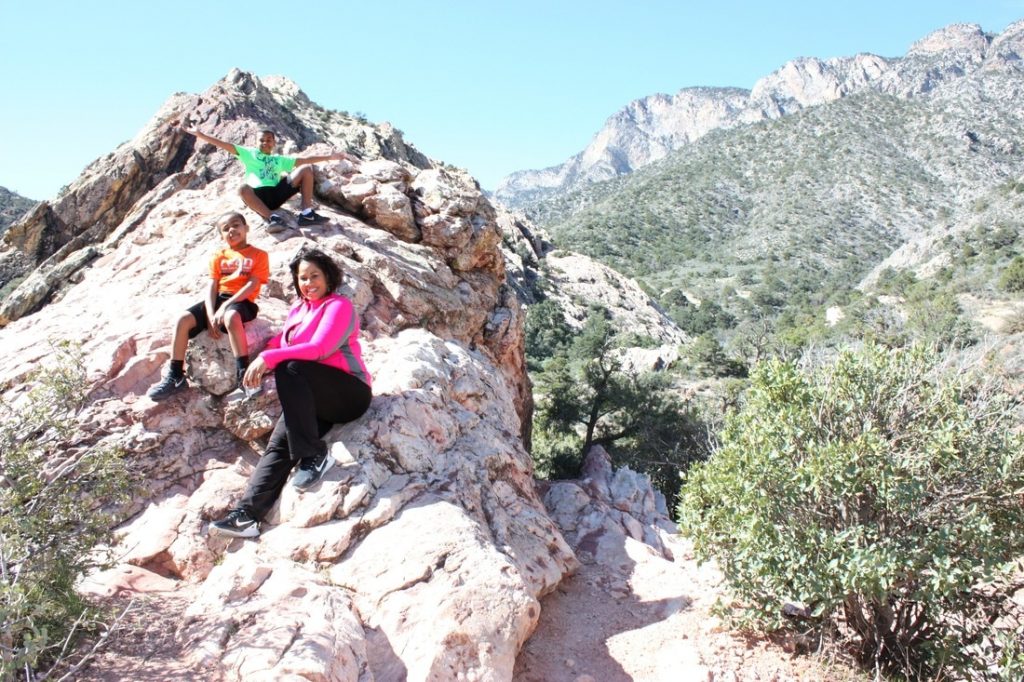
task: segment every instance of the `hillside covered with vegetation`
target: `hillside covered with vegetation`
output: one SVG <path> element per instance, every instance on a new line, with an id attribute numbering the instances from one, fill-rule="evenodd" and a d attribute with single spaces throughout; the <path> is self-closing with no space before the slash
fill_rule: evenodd
<path id="1" fill-rule="evenodd" d="M 686 331 L 697 334 L 712 333 L 734 353 L 754 360 L 749 336 L 802 328 L 798 336 L 821 335 L 827 307 L 849 305 L 863 295 L 857 286 L 903 244 L 928 237 L 930 259 L 942 261 L 938 288 L 952 294 L 967 286 L 980 291 L 997 289 L 1002 273 L 1020 249 L 1019 181 L 1024 175 L 1024 160 L 1014 134 L 1024 124 L 1018 104 L 1024 92 L 1020 77 L 1009 74 L 991 74 L 985 78 L 960 81 L 956 90 L 908 100 L 870 91 L 780 119 L 713 134 L 626 178 L 594 185 L 535 207 L 532 216 L 549 230 L 556 245 L 585 253 L 639 280 Z"/>

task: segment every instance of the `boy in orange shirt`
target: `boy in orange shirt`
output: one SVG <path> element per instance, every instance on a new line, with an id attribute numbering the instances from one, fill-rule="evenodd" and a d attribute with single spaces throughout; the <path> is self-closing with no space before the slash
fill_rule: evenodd
<path id="1" fill-rule="evenodd" d="M 258 310 L 255 300 L 261 288 L 269 279 L 269 258 L 266 252 L 247 243 L 248 226 L 241 213 L 233 212 L 222 215 L 215 224 L 226 245 L 213 254 L 210 260 L 210 281 L 206 300 L 187 309 L 178 319 L 172 339 L 172 354 L 168 373 L 161 382 L 153 386 L 146 394 L 154 401 L 162 400 L 186 388 L 188 384 L 184 374 L 184 362 L 188 340 L 207 330 L 214 339 L 220 339 L 222 332 L 226 333 L 236 362 L 236 375 L 239 387 L 249 361 L 247 341 L 243 325 L 256 317 Z M 246 393 L 247 397 L 253 395 L 256 391 Z"/>

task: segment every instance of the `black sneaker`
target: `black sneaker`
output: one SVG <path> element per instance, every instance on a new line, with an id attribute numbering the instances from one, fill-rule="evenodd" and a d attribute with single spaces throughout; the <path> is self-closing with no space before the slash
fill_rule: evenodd
<path id="1" fill-rule="evenodd" d="M 311 225 L 323 223 L 329 220 L 325 217 L 318 214 L 313 211 L 306 213 L 301 213 L 298 217 L 298 223 L 301 225 Z"/>
<path id="2" fill-rule="evenodd" d="M 281 216 L 275 213 L 272 213 L 266 223 L 266 228 L 269 233 L 273 234 L 285 231 L 288 227 Z"/>
<path id="3" fill-rule="evenodd" d="M 326 451 L 321 455 L 316 457 L 306 458 L 300 461 L 299 467 L 292 479 L 292 486 L 298 489 L 304 490 L 309 488 L 321 479 L 326 472 L 332 468 L 335 462 L 333 458 Z"/>
<path id="4" fill-rule="evenodd" d="M 147 392 L 147 396 L 154 401 L 159 401 L 167 398 L 176 393 L 188 388 L 188 382 L 184 376 L 176 378 L 168 374 L 161 382 L 154 386 Z"/>
<path id="5" fill-rule="evenodd" d="M 210 524 L 210 533 L 223 536 L 249 538 L 259 536 L 259 523 L 248 515 L 248 513 L 240 509 L 233 509 L 225 518 Z"/>

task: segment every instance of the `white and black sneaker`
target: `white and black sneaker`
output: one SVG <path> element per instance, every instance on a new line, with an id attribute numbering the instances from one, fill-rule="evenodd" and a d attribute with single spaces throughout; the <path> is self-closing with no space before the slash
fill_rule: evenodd
<path id="1" fill-rule="evenodd" d="M 176 393 L 184 390 L 188 388 L 188 383 L 185 376 L 175 377 L 168 374 L 161 382 L 155 385 L 147 392 L 147 396 L 154 401 L 159 401 L 167 398 Z"/>
<path id="2" fill-rule="evenodd" d="M 273 234 L 279 233 L 289 229 L 280 215 L 276 213 L 272 213 L 267 221 L 266 226 L 268 233 Z"/>
<path id="3" fill-rule="evenodd" d="M 305 490 L 312 486 L 322 478 L 324 474 L 332 468 L 335 462 L 326 450 L 322 455 L 301 460 L 297 471 L 292 479 L 292 486 L 300 490 Z"/>
<path id="4" fill-rule="evenodd" d="M 259 536 L 259 523 L 243 510 L 239 509 L 233 509 L 225 518 L 215 522 L 210 525 L 210 533 L 217 535 L 233 537 L 250 538 Z"/>
<path id="5" fill-rule="evenodd" d="M 328 218 L 322 216 L 311 210 L 301 213 L 298 217 L 298 221 L 299 225 L 313 225 L 328 222 Z"/>

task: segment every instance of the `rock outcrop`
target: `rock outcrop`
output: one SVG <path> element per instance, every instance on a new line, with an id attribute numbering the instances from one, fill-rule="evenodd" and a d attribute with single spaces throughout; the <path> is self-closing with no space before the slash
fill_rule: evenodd
<path id="1" fill-rule="evenodd" d="M 135 229 L 157 205 L 181 189 L 201 187 L 227 173 L 236 173 L 237 162 L 224 153 L 210 154 L 214 147 L 199 143 L 174 125 L 182 119 L 221 139 L 252 145 L 259 130 L 269 127 L 278 132 L 282 153 L 292 153 L 321 141 L 353 150 L 369 159 L 386 156 L 415 168 L 429 168 L 429 160 L 403 140 L 390 125 L 377 127 L 315 105 L 291 82 L 277 76 L 261 80 L 248 73 L 234 70 L 221 81 L 200 95 L 175 94 L 134 138 L 93 163 L 53 200 L 41 202 L 24 218 L 10 226 L 0 242 L 0 291 L 7 289 L 35 270 L 35 276 L 25 289 L 15 288 L 0 304 L 0 325 L 38 309 L 59 291 L 59 285 L 40 286 L 42 279 L 55 283 L 66 275 L 51 272 L 78 251 Z"/>
<path id="2" fill-rule="evenodd" d="M 888 58 L 867 54 L 823 60 L 811 57 L 796 58 L 757 82 L 752 89 L 696 87 L 683 89 L 674 95 L 657 94 L 636 100 L 609 118 L 587 147 L 563 163 L 546 169 L 517 171 L 502 179 L 494 193 L 496 198 L 511 207 L 524 208 L 549 196 L 630 173 L 716 130 L 781 117 L 861 92 L 874 91 L 902 97 L 929 96 L 937 90 L 956 89 L 958 82 L 991 70 L 1019 70 L 1024 49 L 1024 21 L 1018 21 L 996 36 L 985 34 L 977 24 L 956 24 L 940 29 L 914 44 L 904 57 Z"/>
<path id="3" fill-rule="evenodd" d="M 4 187 L 0 187 L 0 235 L 1 237 L 10 225 L 18 220 L 28 211 L 35 206 L 36 202 L 11 191 Z"/>
<path id="4" fill-rule="evenodd" d="M 537 624 L 540 600 L 579 564 L 536 492 L 525 445 L 532 403 L 524 362 L 521 306 L 506 277 L 501 227 L 515 222 L 497 212 L 465 173 L 434 166 L 386 126 L 375 127 L 315 108 L 293 84 L 234 71 L 202 95 L 174 96 L 135 140 L 94 164 L 53 203 L 43 204 L 5 238 L 5 256 L 35 267 L 2 308 L 0 384 L 12 405 L 31 387 L 31 372 L 59 360 L 50 341 L 71 340 L 90 385 L 79 445 L 116 445 L 139 484 L 118 531 L 121 566 L 90 579 L 88 589 L 100 594 L 154 591 L 150 608 L 157 614 L 162 594 L 188 594 L 189 606 L 164 627 L 175 631 L 184 676 L 229 680 L 510 679 L 518 650 Z M 361 314 L 366 362 L 374 378 L 374 403 L 364 417 L 327 434 L 337 466 L 309 492 L 287 488 L 256 541 L 214 539 L 205 532 L 239 498 L 279 409 L 272 381 L 254 401 L 232 401 L 227 344 L 202 336 L 189 346 L 190 390 L 158 404 L 143 395 L 167 364 L 172 321 L 205 290 L 205 262 L 219 240 L 211 224 L 220 213 L 239 209 L 240 165 L 220 150 L 197 147 L 170 122 L 184 119 L 222 139 L 241 139 L 270 124 L 291 153 L 348 146 L 365 160 L 318 166 L 319 211 L 331 220 L 322 226 L 270 235 L 251 212 L 249 241 L 270 252 L 272 277 L 260 299 L 260 317 L 246 329 L 254 353 L 281 326 L 293 296 L 287 263 L 299 249 L 312 243 L 332 254 L 344 270 L 343 290 Z"/>

